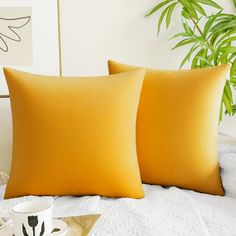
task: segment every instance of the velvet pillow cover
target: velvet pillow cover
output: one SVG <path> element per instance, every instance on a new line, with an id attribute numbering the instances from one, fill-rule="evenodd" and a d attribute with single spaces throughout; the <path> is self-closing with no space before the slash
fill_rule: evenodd
<path id="1" fill-rule="evenodd" d="M 96 194 L 109 197 L 125 197 L 140 198 L 144 196 L 137 159 L 136 148 L 136 117 L 145 69 L 140 69 L 130 72 L 112 76 L 112 80 L 106 77 L 66 78 L 61 79 L 54 77 L 35 75 L 6 68 L 4 71 L 10 94 L 13 119 L 13 157 L 10 176 L 5 195 L 5 199 L 27 195 L 92 195 Z"/>
<path id="2" fill-rule="evenodd" d="M 163 71 L 151 69 L 147 69 L 143 85 L 140 101 L 137 122 L 137 149 L 140 169 L 143 182 L 153 184 L 157 184 L 167 186 L 176 186 L 216 195 L 224 195 L 219 171 L 217 141 L 219 112 L 221 99 L 224 86 L 229 70 L 229 65 L 224 65 L 213 68 L 176 71 Z M 112 74 L 128 71 L 137 67 L 130 66 L 112 61 L 108 61 L 109 71 Z"/>

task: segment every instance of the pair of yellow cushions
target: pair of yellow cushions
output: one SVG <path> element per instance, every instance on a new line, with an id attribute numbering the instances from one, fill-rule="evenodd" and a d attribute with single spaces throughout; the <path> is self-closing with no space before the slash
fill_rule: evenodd
<path id="1" fill-rule="evenodd" d="M 25 195 L 92 195 L 96 194 L 109 197 L 125 197 L 140 198 L 145 197 L 141 182 L 166 186 L 174 186 L 222 196 L 224 193 L 219 172 L 217 149 L 218 116 L 222 94 L 229 67 L 225 65 L 213 68 L 179 71 L 172 71 L 146 70 L 109 61 L 109 71 L 112 76 L 100 77 L 55 79 L 57 78 L 30 74 L 9 69 L 4 70 L 10 93 L 13 118 L 13 157 L 10 178 L 5 194 L 5 198 L 19 197 Z"/>

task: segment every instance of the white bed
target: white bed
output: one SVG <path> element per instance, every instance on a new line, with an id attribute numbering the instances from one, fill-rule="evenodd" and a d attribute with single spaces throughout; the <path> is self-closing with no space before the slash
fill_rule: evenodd
<path id="1" fill-rule="evenodd" d="M 219 152 L 221 166 L 223 170 L 222 174 L 226 192 L 226 196 L 222 197 L 182 190 L 174 187 L 170 188 L 165 188 L 158 186 L 144 185 L 146 195 L 144 199 L 137 200 L 124 198 L 116 199 L 101 198 L 97 196 L 76 198 L 74 197 L 60 197 L 54 198 L 48 197 L 44 198 L 49 201 L 54 201 L 54 216 L 56 217 L 94 213 L 102 213 L 102 215 L 91 233 L 94 236 L 104 236 L 109 235 L 116 236 L 121 235 L 129 236 L 133 235 L 137 236 L 162 235 L 179 235 L 183 236 L 196 235 L 230 236 L 236 235 L 236 146 L 226 145 L 220 145 Z M 0 186 L 0 216 L 8 217 L 8 209 L 18 202 L 34 199 L 35 197 L 29 197 L 7 200 L 2 200 L 5 186 Z"/>

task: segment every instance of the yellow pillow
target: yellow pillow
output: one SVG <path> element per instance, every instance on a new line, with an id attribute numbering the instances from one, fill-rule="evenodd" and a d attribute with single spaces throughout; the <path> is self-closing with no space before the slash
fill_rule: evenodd
<path id="1" fill-rule="evenodd" d="M 4 198 L 11 198 L 26 195 L 99 195 L 110 197 L 123 197 L 142 198 L 144 194 L 141 182 L 136 151 L 136 118 L 142 84 L 145 70 L 141 69 L 113 76 L 109 80 L 107 76 L 84 78 L 67 78 L 61 79 L 57 78 L 31 74 L 10 69 L 4 69 L 4 71 L 9 89 L 13 116 L 13 158 L 10 177 Z"/>
<path id="2" fill-rule="evenodd" d="M 175 186 L 207 193 L 219 195 L 223 195 L 224 191 L 222 187 L 219 171 L 217 147 L 217 137 L 220 103 L 225 82 L 229 68 L 228 64 L 213 68 L 177 71 L 164 71 L 147 69 L 144 81 L 141 95 L 137 121 L 137 148 L 141 177 L 144 183 L 158 184 L 166 186 Z M 135 67 L 122 64 L 112 61 L 108 61 L 110 74 L 114 74 L 134 69 Z"/>

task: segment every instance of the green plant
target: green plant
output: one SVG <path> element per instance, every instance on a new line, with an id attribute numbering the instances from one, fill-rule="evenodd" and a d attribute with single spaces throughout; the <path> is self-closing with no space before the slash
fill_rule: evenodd
<path id="1" fill-rule="evenodd" d="M 219 121 L 222 121 L 223 112 L 228 115 L 234 115 L 236 112 L 236 105 L 233 101 L 233 89 L 236 89 L 236 16 L 231 14 L 224 13 L 222 7 L 212 0 L 167 0 L 159 2 L 146 16 L 149 16 L 164 8 L 158 20 L 158 35 L 165 20 L 167 29 L 170 25 L 172 16 L 175 9 L 178 5 L 181 7 L 181 12 L 183 31 L 173 36 L 172 38 L 181 38 L 181 42 L 180 40 L 173 49 L 188 45 L 192 45 L 189 51 L 183 59 L 181 63 L 180 68 L 184 66 L 186 62 L 191 61 L 191 68 L 199 68 L 210 67 L 227 63 L 231 64 L 230 76 L 226 82 L 222 98 Z M 217 13 L 208 14 L 204 7 L 209 6 L 213 8 L 218 9 Z M 233 0 L 235 4 L 236 7 L 236 0 Z"/>

